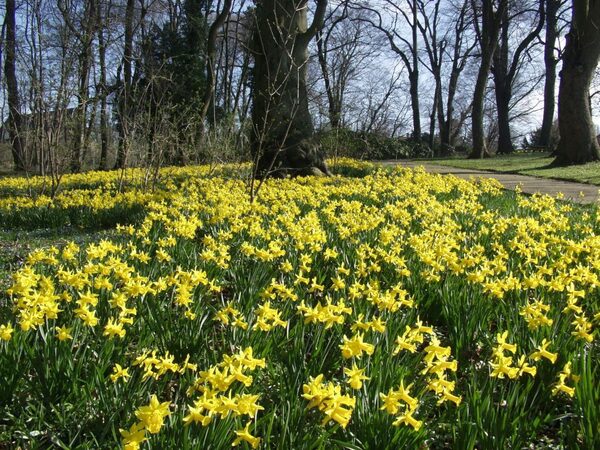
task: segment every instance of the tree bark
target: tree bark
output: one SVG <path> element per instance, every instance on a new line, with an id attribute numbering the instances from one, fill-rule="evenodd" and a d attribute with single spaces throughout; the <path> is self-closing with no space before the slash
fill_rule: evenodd
<path id="1" fill-rule="evenodd" d="M 600 0 L 573 0 L 573 12 L 570 30 L 566 37 L 566 43 L 563 58 L 563 65 L 560 77 L 558 112 L 560 139 L 557 150 L 557 156 L 554 163 L 560 165 L 580 164 L 600 159 L 600 147 L 597 140 L 589 102 L 589 91 L 591 82 L 600 57 L 600 32 L 598 27 L 600 23 Z"/>
<path id="2" fill-rule="evenodd" d="M 459 52 L 455 52 L 455 58 L 453 62 L 452 68 L 448 84 L 448 91 L 446 105 L 446 115 L 445 120 L 442 116 L 443 122 L 443 126 L 440 127 L 440 143 L 442 155 L 450 154 L 454 145 L 453 133 L 454 111 L 454 100 L 458 85 L 460 75 L 466 64 L 468 53 L 464 54 L 460 63 L 458 62 L 457 53 Z"/>
<path id="3" fill-rule="evenodd" d="M 487 84 L 488 76 L 491 65 L 491 58 L 487 55 L 482 55 L 480 66 L 477 77 L 473 95 L 472 114 L 472 150 L 469 156 L 471 158 L 483 158 L 490 155 L 487 148 L 483 122 L 484 112 L 484 107 L 485 91 Z"/>
<path id="4" fill-rule="evenodd" d="M 429 127 L 428 145 L 430 149 L 434 150 L 434 155 L 435 153 L 434 147 L 435 141 L 435 133 L 437 113 L 438 113 L 440 104 L 441 103 L 440 98 L 441 93 L 440 90 L 440 85 L 436 80 L 432 107 L 431 107 Z"/>
<path id="5" fill-rule="evenodd" d="M 413 137 L 416 141 L 420 141 L 422 133 L 421 128 L 420 114 L 419 91 L 419 75 L 418 70 L 415 65 L 412 71 L 409 72 L 409 88 L 411 100 L 411 105 L 413 117 Z"/>
<path id="6" fill-rule="evenodd" d="M 445 155 L 450 153 L 454 145 L 453 132 L 454 110 L 454 100 L 457 90 L 459 77 L 462 70 L 455 70 L 453 65 L 453 70 L 452 70 L 448 85 L 448 92 L 446 106 L 446 117 L 444 121 L 444 124 L 440 131 L 440 142 L 442 154 Z"/>
<path id="7" fill-rule="evenodd" d="M 555 110 L 555 99 L 556 71 L 558 60 L 555 56 L 555 47 L 558 36 L 557 24 L 558 20 L 557 14 L 560 6 L 561 0 L 546 0 L 546 26 L 544 50 L 545 77 L 544 90 L 544 107 L 542 124 L 538 142 L 534 143 L 538 146 L 547 148 L 550 144 Z"/>
<path id="8" fill-rule="evenodd" d="M 260 178 L 268 176 L 281 177 L 288 175 L 305 175 L 313 173 L 318 169 L 323 172 L 329 173 L 319 148 L 311 139 L 314 132 L 312 120 L 309 112 L 306 79 L 306 71 L 308 59 L 308 44 L 322 25 L 328 0 L 319 0 L 312 24 L 307 28 L 307 0 L 265 0 L 258 3 L 256 9 L 253 49 L 255 54 L 255 64 L 253 72 L 252 149 L 255 160 L 255 176 Z"/>
<path id="9" fill-rule="evenodd" d="M 13 163 L 15 170 L 23 170 L 25 167 L 24 149 L 22 140 L 21 127 L 22 119 L 20 109 L 20 102 L 18 88 L 18 81 L 16 75 L 16 22 L 15 18 L 16 14 L 15 0 L 6 0 L 6 9 L 5 24 L 6 30 L 5 51 L 6 55 L 4 68 L 7 88 L 7 97 L 9 110 L 8 121 L 8 130 L 12 148 Z"/>

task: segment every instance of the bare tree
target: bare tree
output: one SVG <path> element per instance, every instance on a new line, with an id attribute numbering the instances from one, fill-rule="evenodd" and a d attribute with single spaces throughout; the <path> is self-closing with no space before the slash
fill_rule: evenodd
<path id="1" fill-rule="evenodd" d="M 556 56 L 556 47 L 559 34 L 558 24 L 560 7 L 565 4 L 565 0 L 544 0 L 546 4 L 546 21 L 544 45 L 544 62 L 545 72 L 544 95 L 544 105 L 543 120 L 538 140 L 535 144 L 541 147 L 548 147 L 550 143 L 552 128 L 554 122 L 555 104 L 556 69 L 559 60 Z"/>
<path id="2" fill-rule="evenodd" d="M 18 82 L 16 74 L 16 9 L 15 0 L 6 0 L 5 14 L 5 19 L 4 26 L 6 30 L 4 71 L 6 81 L 9 113 L 8 120 L 8 128 L 12 149 L 13 162 L 15 170 L 23 170 L 25 167 L 25 157 L 23 148 L 21 124 L 21 108 L 19 95 Z"/>
<path id="3" fill-rule="evenodd" d="M 107 161 L 109 149 L 110 131 L 110 125 L 107 96 L 111 93 L 111 88 L 108 84 L 106 54 L 109 43 L 107 35 L 108 25 L 112 7 L 112 0 L 100 1 L 97 7 L 97 25 L 96 25 L 98 44 L 99 74 L 99 83 L 96 89 L 100 98 L 100 146 L 101 148 L 98 168 L 104 171 L 107 167 Z"/>
<path id="4" fill-rule="evenodd" d="M 330 127 L 334 129 L 343 126 L 346 95 L 351 83 L 359 81 L 373 56 L 379 53 L 377 49 L 381 43 L 376 38 L 362 19 L 367 12 L 359 9 L 349 9 L 347 3 L 340 3 L 329 11 L 324 23 L 323 29 L 317 33 L 317 39 L 316 52 L 327 102 L 327 113 Z"/>
<path id="5" fill-rule="evenodd" d="M 483 123 L 485 91 L 495 51 L 496 51 L 501 24 L 508 6 L 508 0 L 471 0 L 472 10 L 476 17 L 474 22 L 480 49 L 480 64 L 473 95 L 472 118 L 472 149 L 469 158 L 482 158 L 489 155 L 487 148 Z"/>
<path id="6" fill-rule="evenodd" d="M 392 100 L 398 100 L 395 96 L 402 87 L 400 80 L 403 75 L 402 70 L 394 70 L 387 83 L 380 87 L 377 83 L 372 83 L 368 92 L 366 106 L 362 112 L 363 119 L 359 129 L 362 133 L 372 133 L 387 134 L 394 136 L 397 132 L 397 126 L 401 125 L 400 117 L 398 111 L 394 116 L 394 110 L 391 108 L 392 104 Z M 388 130 L 391 124 L 392 130 Z"/>
<path id="7" fill-rule="evenodd" d="M 413 118 L 413 138 L 421 140 L 421 133 L 419 90 L 419 55 L 418 36 L 419 32 L 417 0 L 406 0 L 402 3 L 394 0 L 384 0 L 383 5 L 376 9 L 362 5 L 354 7 L 367 9 L 371 13 L 368 18 L 363 19 L 385 35 L 392 51 L 400 57 L 406 67 L 410 84 L 410 94 Z M 405 25 L 410 29 L 410 37 L 406 38 L 403 32 Z M 386 12 L 388 16 L 385 21 L 380 11 Z"/>
<path id="8" fill-rule="evenodd" d="M 83 155 L 82 153 L 86 147 L 89 132 L 86 124 L 89 96 L 89 79 L 92 68 L 92 44 L 96 33 L 98 0 L 91 0 L 84 3 L 83 11 L 78 11 L 78 3 L 67 0 L 60 0 L 57 4 L 65 23 L 78 42 L 78 77 L 77 104 L 75 112 L 75 120 L 71 164 L 71 170 L 78 173 L 81 169 Z M 82 15 L 77 17 L 78 13 Z"/>
<path id="9" fill-rule="evenodd" d="M 460 77 L 467 64 L 470 55 L 477 44 L 475 39 L 469 40 L 469 30 L 472 25 L 467 14 L 469 10 L 469 0 L 464 0 L 450 11 L 446 10 L 445 28 L 443 28 L 442 5 L 442 0 L 418 0 L 417 4 L 421 18 L 418 22 L 428 59 L 428 64 L 424 64 L 433 76 L 435 86 L 430 118 L 430 141 L 429 146 L 433 149 L 436 115 L 438 120 L 441 154 L 446 154 L 450 152 L 454 144 L 453 137 L 455 133 L 453 129 L 454 119 L 454 102 Z M 449 59 L 450 64 L 449 75 L 445 86 L 443 77 L 444 69 Z M 444 95 L 446 91 L 446 97 L 444 105 Z"/>
<path id="10" fill-rule="evenodd" d="M 545 14 L 545 0 L 535 0 L 539 7 L 535 13 L 535 26 L 519 40 L 514 51 L 511 56 L 510 47 L 515 44 L 515 39 L 511 41 L 509 32 L 511 27 L 516 28 L 521 26 L 519 20 L 530 12 L 527 4 L 523 5 L 518 5 L 512 10 L 508 7 L 504 8 L 498 48 L 494 53 L 493 64 L 491 70 L 494 81 L 496 102 L 498 118 L 498 142 L 497 153 L 502 154 L 512 153 L 514 149 L 512 141 L 510 125 L 510 106 L 513 94 L 513 86 L 519 69 L 523 63 L 522 59 L 541 32 L 544 24 Z M 530 29 L 526 20 L 524 29 Z"/>
<path id="11" fill-rule="evenodd" d="M 219 30 L 225 22 L 231 11 L 233 0 L 224 0 L 222 8 L 211 25 L 208 32 L 208 36 L 206 44 L 207 76 L 207 84 L 202 102 L 202 108 L 198 119 L 201 125 L 203 124 L 208 112 L 214 96 L 215 86 L 216 60 L 215 62 L 216 52 L 217 34 Z"/>
<path id="12" fill-rule="evenodd" d="M 129 150 L 129 132 L 131 116 L 133 89 L 133 73 L 132 69 L 133 57 L 134 21 L 134 14 L 135 0 L 127 0 L 125 15 L 124 47 L 123 60 L 122 58 L 123 77 L 118 95 L 118 121 L 119 141 L 115 168 L 124 168 Z"/>

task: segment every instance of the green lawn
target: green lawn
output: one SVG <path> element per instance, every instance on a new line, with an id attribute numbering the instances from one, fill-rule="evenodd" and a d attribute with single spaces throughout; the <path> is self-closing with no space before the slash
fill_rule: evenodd
<path id="1" fill-rule="evenodd" d="M 584 165 L 578 165 L 567 167 L 549 167 L 554 158 L 545 153 L 519 153 L 507 156 L 496 156 L 491 158 L 476 160 L 461 158 L 430 159 L 426 162 L 460 168 L 495 171 L 502 172 L 509 172 L 545 178 L 558 179 L 600 185 L 600 162 L 589 163 Z"/>

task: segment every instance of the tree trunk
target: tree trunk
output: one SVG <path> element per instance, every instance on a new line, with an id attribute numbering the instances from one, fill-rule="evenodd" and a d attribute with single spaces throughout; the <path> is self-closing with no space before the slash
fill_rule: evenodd
<path id="1" fill-rule="evenodd" d="M 440 97 L 441 95 L 440 89 L 440 85 L 436 78 L 435 85 L 434 96 L 430 114 L 429 133 L 428 145 L 431 150 L 435 152 L 434 146 L 435 142 L 435 137 L 436 121 L 437 115 L 441 101 Z"/>
<path id="2" fill-rule="evenodd" d="M 497 154 L 509 154 L 515 151 L 512 142 L 510 126 L 510 115 L 509 106 L 512 95 L 512 79 L 510 79 L 508 72 L 508 53 L 509 39 L 508 30 L 509 26 L 508 13 L 508 9 L 505 9 L 503 21 L 501 29 L 499 46 L 494 54 L 492 72 L 494 80 L 496 102 L 498 118 L 498 139 Z"/>
<path id="3" fill-rule="evenodd" d="M 483 0 L 482 4 L 481 21 L 481 27 L 478 31 L 478 37 L 480 42 L 481 56 L 480 65 L 474 90 L 472 108 L 472 132 L 473 148 L 468 158 L 481 158 L 489 156 L 487 148 L 483 121 L 484 115 L 484 109 L 485 91 L 492 62 L 495 50 L 496 50 L 501 20 L 507 7 L 507 0 L 501 0 L 496 10 L 493 0 Z M 475 1 L 472 0 L 473 8 L 476 11 Z"/>
<path id="4" fill-rule="evenodd" d="M 482 55 L 482 57 L 474 91 L 472 109 L 472 150 L 469 156 L 471 158 L 483 158 L 489 155 L 487 147 L 483 121 L 484 115 L 484 109 L 485 91 L 487 84 L 488 76 L 491 65 L 491 58 L 487 55 Z"/>
<path id="5" fill-rule="evenodd" d="M 21 124 L 22 120 L 20 110 L 20 104 L 18 88 L 18 83 L 16 75 L 16 37 L 15 0 L 6 0 L 6 12 L 5 23 L 6 31 L 5 52 L 6 52 L 4 69 L 5 73 L 7 89 L 7 97 L 9 110 L 8 121 L 8 130 L 12 148 L 13 163 L 15 170 L 23 170 L 25 166 L 24 152 L 21 131 Z"/>
<path id="6" fill-rule="evenodd" d="M 317 55 L 320 66 L 328 101 L 328 113 L 331 129 L 336 129 L 340 127 L 341 108 L 336 100 L 336 97 L 333 91 L 333 87 L 331 81 L 327 59 L 327 49 L 323 44 L 323 37 L 321 33 L 320 34 L 317 39 Z"/>
<path id="7" fill-rule="evenodd" d="M 91 57 L 91 39 L 89 45 L 83 44 L 86 47 L 82 49 L 79 64 L 79 84 L 78 93 L 79 103 L 76 108 L 75 113 L 75 129 L 71 162 L 71 171 L 76 173 L 81 171 L 84 147 L 85 145 L 87 104 L 89 91 L 88 86 L 88 81 L 90 69 Z"/>
<path id="8" fill-rule="evenodd" d="M 256 28 L 254 34 L 255 65 L 253 73 L 252 150 L 256 162 L 255 173 L 257 177 L 273 176 L 282 177 L 289 175 L 304 175 L 314 173 L 316 168 L 328 174 L 327 167 L 318 147 L 312 140 L 314 129 L 308 106 L 308 99 L 306 81 L 306 71 L 308 60 L 308 44 L 322 24 L 327 4 L 327 0 L 319 0 L 313 23 L 307 29 L 307 0 L 302 1 L 299 6 L 294 0 L 265 0 L 258 3 L 256 9 Z"/>
<path id="9" fill-rule="evenodd" d="M 555 47 L 558 34 L 557 24 L 558 20 L 557 14 L 560 6 L 561 0 L 546 0 L 547 4 L 546 11 L 546 28 L 544 52 L 545 73 L 543 121 L 538 141 L 535 145 L 547 148 L 550 144 L 555 108 L 555 99 L 556 69 L 558 61 L 555 55 Z"/>
<path id="10" fill-rule="evenodd" d="M 207 79 L 207 85 L 204 93 L 199 120 L 202 131 L 204 128 L 204 122 L 207 116 L 210 107 L 213 102 L 216 82 L 216 45 L 219 29 L 222 27 L 231 11 L 232 4 L 232 0 L 225 0 L 221 11 L 216 17 L 209 29 L 206 45 Z M 224 40 L 227 41 L 227 36 Z"/>
<path id="11" fill-rule="evenodd" d="M 416 141 L 420 141 L 422 133 L 421 129 L 420 116 L 419 90 L 418 83 L 419 79 L 418 70 L 415 66 L 413 70 L 409 72 L 409 81 L 410 85 L 409 89 L 410 93 L 413 118 L 413 137 Z"/>
<path id="12" fill-rule="evenodd" d="M 411 6 L 412 16 L 412 22 L 411 26 L 412 34 L 412 70 L 409 74 L 411 102 L 413 115 L 413 138 L 418 142 L 420 142 L 422 133 L 421 129 L 420 114 L 419 91 L 419 66 L 418 43 L 418 23 L 417 4 L 416 0 L 412 0 Z"/>
<path id="13" fill-rule="evenodd" d="M 71 172 L 79 172 L 81 169 L 82 161 L 84 156 L 83 153 L 87 145 L 88 129 L 86 124 L 89 95 L 89 78 L 91 70 L 92 60 L 92 45 L 95 33 L 95 28 L 98 20 L 96 7 L 98 6 L 96 0 L 86 1 L 81 20 L 77 23 L 72 22 L 71 14 L 65 4 L 61 2 L 58 3 L 58 8 L 61 12 L 65 23 L 71 33 L 76 36 L 79 45 L 78 52 L 78 88 L 77 93 L 78 103 L 74 112 L 74 133 L 72 142 L 71 161 Z"/>
<path id="14" fill-rule="evenodd" d="M 510 125 L 509 103 L 511 96 L 511 88 L 503 82 L 499 82 L 499 85 L 496 86 L 495 93 L 497 106 L 498 122 L 498 137 L 497 154 L 509 154 L 514 152 L 514 145 L 513 147 Z"/>
<path id="15" fill-rule="evenodd" d="M 446 117 L 443 123 L 443 126 L 440 130 L 440 142 L 442 155 L 447 155 L 451 153 L 454 145 L 453 135 L 454 105 L 454 100 L 456 93 L 460 74 L 464 65 L 457 64 L 453 63 L 452 71 L 449 79 L 447 100 L 446 105 Z"/>
<path id="16" fill-rule="evenodd" d="M 117 157 L 115 165 L 115 169 L 120 169 L 125 167 L 127 157 L 129 150 L 129 139 L 130 115 L 132 91 L 132 76 L 133 40 L 134 29 L 133 24 L 135 0 L 127 0 L 125 16 L 124 50 L 123 59 L 123 79 L 121 91 L 119 94 L 118 108 L 119 122 L 119 142 L 117 152 Z"/>
<path id="17" fill-rule="evenodd" d="M 104 17 L 108 16 L 108 11 L 105 16 L 101 3 L 99 4 L 97 14 L 98 21 L 97 25 L 98 29 L 98 51 L 100 70 L 100 131 L 101 149 L 99 165 L 99 170 L 105 170 L 107 166 L 109 135 L 109 121 L 107 107 L 107 90 L 106 49 L 106 42 L 104 33 L 105 21 Z M 110 9 L 110 4 L 105 8 Z"/>
<path id="18" fill-rule="evenodd" d="M 580 164 L 600 159 L 600 149 L 597 140 L 589 102 L 589 91 L 591 82 L 600 57 L 600 33 L 597 28 L 600 21 L 600 0 L 573 0 L 573 17 L 570 30 L 566 37 L 566 43 L 563 58 L 563 66 L 560 75 L 558 114 L 560 138 L 557 150 L 557 157 L 554 162 L 558 165 Z"/>
<path id="19" fill-rule="evenodd" d="M 453 151 L 455 130 L 453 130 L 454 122 L 454 101 L 460 76 L 466 66 L 469 57 L 476 45 L 476 41 L 463 50 L 464 36 L 470 24 L 467 18 L 469 0 L 463 0 L 454 29 L 454 38 L 452 64 L 447 88 L 446 115 L 443 114 L 443 102 L 439 101 L 442 106 L 439 113 L 440 119 L 440 138 L 441 156 L 449 156 Z"/>
<path id="20" fill-rule="evenodd" d="M 438 147 L 437 151 L 433 152 L 435 156 L 444 156 L 449 152 L 448 145 L 442 145 L 442 135 L 444 131 L 445 125 L 445 116 L 442 93 L 440 88 L 437 111 L 438 137 L 439 138 Z"/>

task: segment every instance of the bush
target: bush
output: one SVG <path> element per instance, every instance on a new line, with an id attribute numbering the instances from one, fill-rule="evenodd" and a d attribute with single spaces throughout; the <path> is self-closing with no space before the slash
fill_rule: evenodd
<path id="1" fill-rule="evenodd" d="M 539 142 L 541 133 L 541 127 L 537 128 L 531 133 L 529 137 L 525 137 L 523 141 L 523 145 L 524 149 L 532 151 L 542 151 L 546 150 L 551 152 L 555 151 L 558 144 L 559 138 L 559 134 L 558 123 L 559 122 L 555 121 L 552 126 L 551 131 L 550 140 L 547 147 L 545 148 L 539 146 Z"/>
<path id="2" fill-rule="evenodd" d="M 423 156 L 423 149 L 428 148 L 423 143 L 416 143 L 410 140 L 398 138 L 392 138 L 376 133 L 358 132 L 346 129 L 336 129 L 318 133 L 317 137 L 326 156 L 329 157 L 347 157 L 366 160 L 402 159 Z"/>

